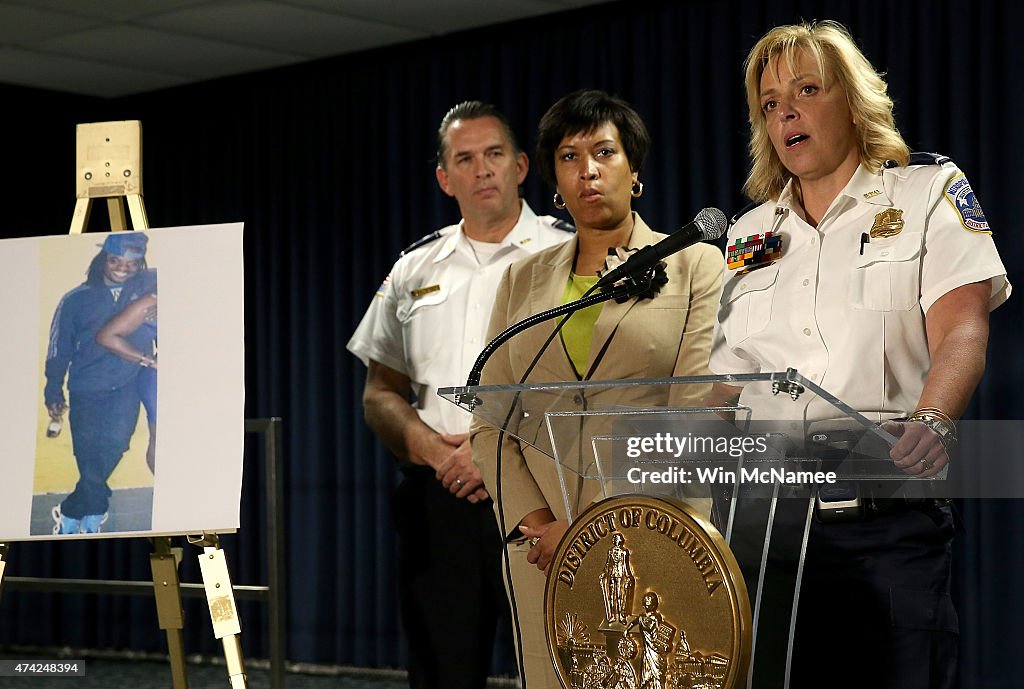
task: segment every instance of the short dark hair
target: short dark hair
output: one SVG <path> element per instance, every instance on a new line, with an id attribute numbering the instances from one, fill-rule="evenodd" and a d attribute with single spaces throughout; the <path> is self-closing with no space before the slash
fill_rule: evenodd
<path id="1" fill-rule="evenodd" d="M 492 117 L 498 120 L 502 127 L 512 146 L 514 153 L 518 155 L 522 150 L 508 120 L 502 112 L 494 105 L 475 100 L 460 102 L 451 108 L 442 119 L 437 134 L 437 163 L 440 167 L 445 168 L 445 156 L 447 149 L 447 134 L 450 127 L 457 121 L 479 119 L 487 117 Z"/>
<path id="2" fill-rule="evenodd" d="M 600 90 L 584 89 L 568 94 L 551 106 L 541 119 L 538 130 L 537 152 L 541 174 L 546 181 L 553 186 L 557 186 L 554 168 L 555 151 L 564 138 L 575 134 L 591 132 L 604 123 L 613 123 L 617 129 L 632 171 L 638 172 L 642 166 L 650 145 L 650 137 L 647 129 L 638 113 L 625 101 Z"/>

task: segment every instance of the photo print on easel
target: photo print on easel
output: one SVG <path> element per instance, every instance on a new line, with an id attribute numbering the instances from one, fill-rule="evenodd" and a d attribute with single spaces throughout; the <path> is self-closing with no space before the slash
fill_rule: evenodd
<path id="1" fill-rule="evenodd" d="M 244 427 L 244 349 L 241 223 L 128 232 L 95 233 L 0 241 L 0 306 L 9 333 L 0 347 L 0 412 L 10 421 L 9 430 L 0 440 L 0 500 L 9 507 L 0 514 L 0 541 L 45 538 L 76 538 L 233 531 L 237 529 Z"/>

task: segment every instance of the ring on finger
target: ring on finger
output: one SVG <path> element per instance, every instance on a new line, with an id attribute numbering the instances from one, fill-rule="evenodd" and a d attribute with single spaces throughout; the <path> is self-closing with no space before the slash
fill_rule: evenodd
<path id="1" fill-rule="evenodd" d="M 540 539 L 540 537 L 533 537 L 529 539 L 529 543 L 531 547 L 531 548 L 536 546 Z"/>
<path id="2" fill-rule="evenodd" d="M 922 459 L 920 463 L 922 464 L 925 470 L 932 468 L 932 463 L 926 459 Z"/>
<path id="3" fill-rule="evenodd" d="M 460 479 L 457 478 L 455 481 L 456 485 L 460 487 L 464 485 L 463 484 L 464 482 Z"/>

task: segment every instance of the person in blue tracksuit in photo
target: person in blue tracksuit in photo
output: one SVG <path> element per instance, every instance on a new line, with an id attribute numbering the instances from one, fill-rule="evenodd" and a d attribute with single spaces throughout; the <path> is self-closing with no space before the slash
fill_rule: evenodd
<path id="1" fill-rule="evenodd" d="M 138 422 L 140 399 L 137 379 L 141 363 L 125 360 L 96 342 L 97 332 L 129 304 L 156 289 L 156 272 L 148 269 L 145 259 L 148 237 L 141 233 L 110 233 L 90 264 L 85 282 L 63 296 L 53 316 L 45 366 L 44 402 L 51 419 L 60 419 L 68 410 L 73 450 L 80 476 L 75 488 L 62 503 L 53 508 L 54 534 L 97 533 L 106 519 L 111 491 L 106 482 L 127 449 Z M 154 352 L 153 336 L 146 328 L 128 336 L 136 350 L 151 356 Z M 64 388 L 66 378 L 69 399 L 65 403 Z"/>

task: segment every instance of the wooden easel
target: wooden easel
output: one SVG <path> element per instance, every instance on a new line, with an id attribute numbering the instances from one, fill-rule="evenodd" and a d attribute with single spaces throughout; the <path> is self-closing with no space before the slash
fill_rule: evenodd
<path id="1" fill-rule="evenodd" d="M 134 231 L 149 230 L 142 197 L 141 122 L 129 121 L 78 124 L 77 130 L 76 158 L 77 162 L 76 205 L 68 234 L 80 234 L 86 231 L 93 199 L 107 199 L 111 231 L 127 231 L 124 205 L 127 201 Z M 203 549 L 199 561 L 215 636 L 222 640 L 231 688 L 244 689 L 248 687 L 240 641 L 240 623 L 224 552 L 219 546 L 219 534 L 205 532 L 199 536 L 186 536 L 189 542 Z M 150 558 L 159 627 L 166 632 L 174 689 L 188 689 L 183 636 L 184 616 L 178 570 L 184 549 L 171 547 L 171 537 L 161 536 L 150 539 L 154 549 Z M 7 543 L 0 543 L 0 591 L 9 547 Z"/>
<path id="2" fill-rule="evenodd" d="M 149 229 L 142 197 L 142 154 L 141 123 L 137 120 L 79 124 L 76 130 L 76 195 L 77 199 L 69 234 L 80 234 L 87 229 L 93 199 L 106 198 L 111 231 L 123 231 L 127 229 L 124 205 L 126 200 L 135 231 Z"/>
<path id="3" fill-rule="evenodd" d="M 76 158 L 77 162 L 76 203 L 69 234 L 79 234 L 87 229 L 93 199 L 106 198 L 111 231 L 125 231 L 127 227 L 124 206 L 126 201 L 135 231 L 149 229 L 142 194 L 142 150 L 141 123 L 137 120 L 79 124 L 76 133 Z M 215 635 L 223 644 L 232 689 L 244 689 L 248 686 L 239 637 L 241 630 L 226 561 L 217 534 L 188 537 L 188 541 L 204 549 L 199 560 Z M 166 632 L 174 689 L 188 689 L 183 636 L 184 617 L 177 569 L 183 554 L 182 548 L 172 548 L 170 537 L 151 538 L 155 550 L 150 557 L 159 625 Z"/>

